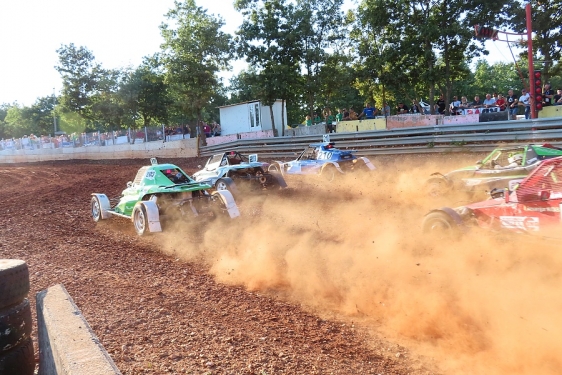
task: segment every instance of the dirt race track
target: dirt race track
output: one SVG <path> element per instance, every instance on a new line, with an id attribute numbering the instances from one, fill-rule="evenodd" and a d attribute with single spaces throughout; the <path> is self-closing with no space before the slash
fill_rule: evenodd
<path id="1" fill-rule="evenodd" d="M 519 238 L 475 232 L 453 240 L 428 238 L 420 235 L 420 221 L 428 209 L 462 204 L 460 197 L 428 201 L 419 187 L 429 173 L 473 162 L 475 158 L 448 157 L 444 167 L 433 160 L 411 157 L 398 160 L 371 158 L 378 170 L 369 176 L 353 176 L 328 187 L 314 179 L 288 179 L 289 189 L 283 192 L 264 192 L 238 201 L 242 217 L 233 221 L 220 219 L 205 227 L 197 223 L 183 224 L 151 237 L 137 237 L 130 222 L 118 218 L 94 224 L 90 216 L 90 193 L 97 192 L 117 197 L 145 160 L 102 162 L 75 161 L 24 165 L 0 165 L 0 258 L 21 258 L 29 263 L 33 301 L 35 293 L 55 284 L 63 284 L 123 374 L 424 374 L 562 374 L 562 242 L 552 238 Z M 201 159 L 161 160 L 175 163 L 192 174 Z"/>

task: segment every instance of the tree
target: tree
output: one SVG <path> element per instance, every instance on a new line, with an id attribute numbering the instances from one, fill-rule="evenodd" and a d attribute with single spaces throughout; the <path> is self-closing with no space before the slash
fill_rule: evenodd
<path id="1" fill-rule="evenodd" d="M 482 97 L 487 93 L 494 93 L 494 92 L 506 94 L 509 89 L 513 89 L 518 92 L 518 88 L 522 87 L 522 83 L 515 69 L 513 64 L 501 63 L 490 65 L 484 60 L 479 60 L 475 67 L 474 81 L 470 88 L 471 91 L 467 92 L 470 96 L 479 95 Z"/>
<path id="2" fill-rule="evenodd" d="M 316 103 L 324 106 L 329 103 L 317 103 L 317 94 L 322 87 L 321 74 L 322 68 L 326 63 L 331 51 L 337 49 L 340 43 L 345 37 L 342 8 L 343 0 L 298 0 L 293 22 L 294 26 L 294 32 L 298 37 L 300 49 L 299 53 L 302 71 L 304 71 L 304 91 L 308 106 L 308 112 L 312 117 Z"/>
<path id="3" fill-rule="evenodd" d="M 355 34 L 362 46 L 360 57 L 363 71 L 371 72 L 372 78 L 396 96 L 407 95 L 409 90 L 415 89 L 417 96 L 426 91 L 433 108 L 434 96 L 437 90 L 446 96 L 447 101 L 451 94 L 453 81 L 466 75 L 466 62 L 479 55 L 488 53 L 475 39 L 472 32 L 474 24 L 479 23 L 495 26 L 504 23 L 508 1 L 502 0 L 491 2 L 476 0 L 422 0 L 416 1 L 396 0 L 363 0 L 358 10 L 357 23 Z M 396 77 L 401 77 L 397 82 Z"/>
<path id="4" fill-rule="evenodd" d="M 171 90 L 175 92 L 181 100 L 180 105 L 186 113 L 196 114 L 203 145 L 206 145 L 205 135 L 200 123 L 203 109 L 221 89 L 221 83 L 216 74 L 221 70 L 229 68 L 229 60 L 232 55 L 231 36 L 221 31 L 224 21 L 209 14 L 201 7 L 196 6 L 194 0 L 186 0 L 182 3 L 176 2 L 175 7 L 166 14 L 169 24 L 163 23 L 160 28 L 165 41 L 162 47 L 162 60 L 166 69 L 166 80 Z"/>
<path id="5" fill-rule="evenodd" d="M 92 118 L 92 96 L 97 93 L 102 68 L 95 60 L 93 53 L 84 47 L 77 47 L 72 43 L 69 45 L 63 46 L 57 50 L 59 57 L 59 64 L 55 68 L 61 75 L 63 82 L 63 87 L 61 99 L 61 104 L 63 108 L 69 111 L 77 112 L 86 118 Z"/>
<path id="6" fill-rule="evenodd" d="M 160 70 L 160 66 L 157 55 L 151 58 L 145 58 L 142 64 L 133 71 L 125 75 L 123 81 L 119 90 L 119 94 L 124 111 L 127 115 L 126 118 L 130 126 L 136 127 L 136 120 L 140 119 L 139 125 L 147 127 L 153 122 L 168 123 L 168 107 L 173 103 L 169 96 L 164 73 Z"/>

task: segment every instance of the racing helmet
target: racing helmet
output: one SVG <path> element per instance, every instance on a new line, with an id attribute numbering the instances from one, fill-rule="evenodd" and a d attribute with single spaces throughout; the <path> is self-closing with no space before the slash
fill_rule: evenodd
<path id="1" fill-rule="evenodd" d="M 514 162 L 520 163 L 522 161 L 523 157 L 523 155 L 521 154 L 515 154 L 508 158 L 508 162 L 511 164 L 512 163 L 516 163 Z"/>

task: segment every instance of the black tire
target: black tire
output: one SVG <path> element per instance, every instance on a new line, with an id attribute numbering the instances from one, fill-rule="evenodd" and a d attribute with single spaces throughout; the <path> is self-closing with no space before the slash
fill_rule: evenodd
<path id="1" fill-rule="evenodd" d="M 0 310 L 0 355 L 5 352 L 14 348 L 20 345 L 30 337 L 32 330 L 32 318 L 30 306 L 28 299 L 24 299 L 21 303 L 5 310 Z"/>
<path id="2" fill-rule="evenodd" d="M 222 198 L 218 192 L 213 192 L 212 195 L 212 209 L 214 213 L 214 217 L 217 218 L 225 218 L 230 217 L 230 215 L 224 202 Z"/>
<path id="3" fill-rule="evenodd" d="M 282 171 L 279 164 L 277 163 L 273 163 L 269 165 L 268 170 L 270 172 L 275 172 L 282 173 Z"/>
<path id="4" fill-rule="evenodd" d="M 329 182 L 333 182 L 336 178 L 336 175 L 339 173 L 334 166 L 330 165 L 324 167 L 321 172 L 321 175 L 324 179 L 325 180 Z"/>
<path id="5" fill-rule="evenodd" d="M 139 236 L 146 235 L 150 233 L 149 228 L 148 218 L 147 214 L 146 209 L 143 205 L 137 205 L 133 210 L 132 219 L 135 230 Z"/>
<path id="6" fill-rule="evenodd" d="M 98 197 L 94 196 L 93 196 L 91 200 L 91 214 L 94 221 L 95 222 L 99 222 L 102 218 L 102 211 L 101 204 Z"/>
<path id="7" fill-rule="evenodd" d="M 0 355 L 0 374 L 21 375 L 33 375 L 35 371 L 35 360 L 34 356 L 33 343 L 30 337 L 19 346 L 1 354 Z"/>
<path id="8" fill-rule="evenodd" d="M 424 217 L 422 225 L 422 229 L 424 233 L 444 233 L 451 232 L 457 229 L 457 224 L 449 215 L 442 211 L 436 211 L 428 214 Z"/>
<path id="9" fill-rule="evenodd" d="M 236 200 L 238 197 L 238 189 L 235 182 L 230 178 L 219 178 L 215 183 L 215 189 L 216 191 L 223 190 L 228 190 L 233 196 Z"/>
<path id="10" fill-rule="evenodd" d="M 445 178 L 441 177 L 433 177 L 426 181 L 425 186 L 425 190 L 430 197 L 435 197 L 435 198 L 444 196 L 450 192 L 451 188 L 451 184 Z"/>
<path id="11" fill-rule="evenodd" d="M 28 267 L 25 261 L 14 259 L 0 259 L 0 310 L 2 310 L 6 307 L 19 303 L 26 297 L 30 290 L 29 273 Z"/>

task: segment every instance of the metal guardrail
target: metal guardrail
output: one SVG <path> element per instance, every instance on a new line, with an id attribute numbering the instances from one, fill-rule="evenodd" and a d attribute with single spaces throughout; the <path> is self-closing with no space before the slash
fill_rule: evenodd
<path id="1" fill-rule="evenodd" d="M 542 119 L 502 121 L 456 125 L 440 125 L 345 133 L 330 133 L 330 140 L 335 141 L 338 148 L 357 150 L 358 155 L 402 154 L 448 152 L 481 152 L 490 151 L 499 143 L 511 144 L 516 143 L 549 143 L 557 145 L 562 141 L 562 117 Z M 278 137 L 274 138 L 238 140 L 213 146 L 200 147 L 200 156 L 207 156 L 228 151 L 238 151 L 242 153 L 258 153 L 261 157 L 274 158 L 288 158 L 294 156 L 295 152 L 302 151 L 308 144 L 321 142 L 321 138 L 316 135 L 310 136 Z"/>

